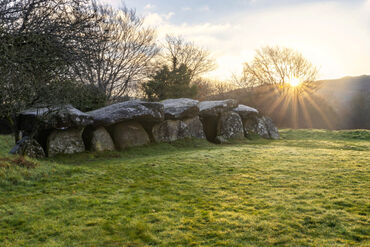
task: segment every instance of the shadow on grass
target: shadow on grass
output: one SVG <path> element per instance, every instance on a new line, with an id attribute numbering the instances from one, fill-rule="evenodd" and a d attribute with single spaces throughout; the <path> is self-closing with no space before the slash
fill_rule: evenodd
<path id="1" fill-rule="evenodd" d="M 49 162 L 54 162 L 65 165 L 82 166 L 90 166 L 103 161 L 112 161 L 119 160 L 123 162 L 133 159 L 138 159 L 148 157 L 159 157 L 165 155 L 172 155 L 175 153 L 189 153 L 197 151 L 212 150 L 222 149 L 226 147 L 233 146 L 238 147 L 246 145 L 254 146 L 267 145 L 297 147 L 299 148 L 330 149 L 364 151 L 369 150 L 370 134 L 370 130 L 353 130 L 337 131 L 323 130 L 301 129 L 297 130 L 289 129 L 280 130 L 281 140 L 276 141 L 259 138 L 255 136 L 250 139 L 238 140 L 231 141 L 229 144 L 222 144 L 222 145 L 211 143 L 205 140 L 193 139 L 187 139 L 169 143 L 152 143 L 148 145 L 139 147 L 129 148 L 122 151 L 116 151 L 95 153 L 87 152 L 70 155 L 60 155 L 50 158 L 41 159 L 40 161 Z M 12 136 L 2 136 L 0 144 L 2 152 L 0 156 L 9 156 L 3 151 L 11 148 Z"/>
<path id="2" fill-rule="evenodd" d="M 67 165 L 78 165 L 80 164 L 86 166 L 86 161 L 90 164 L 99 163 L 105 160 L 114 161 L 114 160 L 127 161 L 133 159 L 138 159 L 148 157 L 152 157 L 169 156 L 175 153 L 190 153 L 198 151 L 213 150 L 222 149 L 229 146 L 252 145 L 268 145 L 273 141 L 260 138 L 259 139 L 249 140 L 248 139 L 242 140 L 236 140 L 232 141 L 228 144 L 217 144 L 211 143 L 205 140 L 193 139 L 186 139 L 177 141 L 170 143 L 152 143 L 144 146 L 128 148 L 122 151 L 112 151 L 95 153 L 87 152 L 70 155 L 58 155 L 54 157 L 45 159 L 45 160 Z"/>

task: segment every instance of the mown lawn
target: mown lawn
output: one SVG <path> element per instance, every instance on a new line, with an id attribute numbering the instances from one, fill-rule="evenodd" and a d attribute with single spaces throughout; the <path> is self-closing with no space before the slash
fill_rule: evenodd
<path id="1" fill-rule="evenodd" d="M 282 130 L 283 140 L 277 141 L 258 140 L 238 142 L 227 145 L 216 145 L 201 141 L 182 142 L 156 145 L 119 152 L 95 154 L 86 153 L 41 160 L 36 168 L 8 167 L 4 163 L 0 169 L 0 246 L 201 246 L 370 246 L 370 131 Z M 12 141 L 11 137 L 0 137 L 0 157 L 6 157 Z"/>

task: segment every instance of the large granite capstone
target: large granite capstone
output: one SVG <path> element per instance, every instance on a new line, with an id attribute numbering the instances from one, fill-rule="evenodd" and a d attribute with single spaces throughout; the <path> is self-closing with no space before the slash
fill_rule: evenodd
<path id="1" fill-rule="evenodd" d="M 236 100 L 232 99 L 226 99 L 228 100 L 212 101 L 205 101 L 201 102 L 198 104 L 199 110 L 199 115 L 202 117 L 212 117 L 219 116 L 219 114 L 229 111 L 230 111 L 238 106 L 238 102 Z"/>
<path id="2" fill-rule="evenodd" d="M 63 129 L 79 127 L 84 127 L 93 124 L 93 117 L 87 114 L 82 112 L 70 105 L 63 105 L 59 106 L 36 108 L 32 108 L 22 112 L 18 115 L 19 129 L 28 132 L 34 131 L 36 127 L 44 129 Z"/>
<path id="3" fill-rule="evenodd" d="M 163 104 L 156 102 L 145 102 L 137 100 L 132 100 L 111 105 L 86 113 L 93 118 L 95 126 L 109 126 L 117 123 L 122 122 L 133 120 L 141 122 L 149 122 L 153 123 L 160 122 L 164 120 L 164 109 Z"/>
<path id="4" fill-rule="evenodd" d="M 245 119 L 251 117 L 251 116 L 259 114 L 258 110 L 256 109 L 245 105 L 239 104 L 238 107 L 234 108 L 233 111 L 234 112 L 239 114 L 242 119 Z"/>
<path id="5" fill-rule="evenodd" d="M 160 102 L 162 103 L 164 107 L 165 117 L 166 120 L 175 120 L 188 118 L 192 118 L 198 116 L 199 112 L 199 110 L 198 105 L 199 101 L 191 99 L 185 98 L 181 98 L 177 99 L 170 99 L 162 101 Z"/>

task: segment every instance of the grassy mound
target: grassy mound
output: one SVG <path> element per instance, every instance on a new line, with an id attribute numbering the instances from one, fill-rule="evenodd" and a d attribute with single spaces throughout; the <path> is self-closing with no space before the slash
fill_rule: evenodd
<path id="1" fill-rule="evenodd" d="M 282 130 L 282 140 L 272 141 L 259 139 L 236 142 L 229 145 L 214 145 L 202 140 L 182 141 L 171 144 L 155 144 L 127 150 L 123 152 L 87 153 L 57 157 L 43 160 L 24 160 L 34 163 L 36 167 L 10 166 L 0 167 L 0 246 L 227 246 L 329 246 L 368 245 L 370 233 L 370 202 L 369 198 L 370 178 L 370 131 Z M 8 137 L 0 137 L 0 159 L 7 160 L 16 158 L 7 155 L 12 139 Z"/>

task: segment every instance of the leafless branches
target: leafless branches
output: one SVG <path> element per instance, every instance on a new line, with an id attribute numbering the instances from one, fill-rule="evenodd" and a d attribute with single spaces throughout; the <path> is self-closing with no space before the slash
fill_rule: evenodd
<path id="1" fill-rule="evenodd" d="M 95 85 L 104 92 L 110 101 L 116 101 L 127 93 L 129 89 L 146 76 L 149 68 L 151 59 L 157 54 L 158 49 L 155 43 L 155 31 L 149 28 L 144 28 L 142 19 L 136 16 L 135 12 L 126 8 L 122 8 L 117 10 L 107 6 L 99 5 L 97 8 L 98 13 L 103 19 L 98 32 L 103 34 L 97 41 L 89 54 L 90 58 L 87 63 L 82 63 L 78 64 L 75 70 L 82 82 Z"/>
<path id="2" fill-rule="evenodd" d="M 167 65 L 174 69 L 183 64 L 191 71 L 191 77 L 192 81 L 195 77 L 197 77 L 204 73 L 215 69 L 215 63 L 213 59 L 212 59 L 208 50 L 198 47 L 192 42 L 185 41 L 184 38 L 167 35 L 162 54 L 162 58 Z"/>
<path id="3" fill-rule="evenodd" d="M 86 51 L 91 48 L 95 40 L 96 33 L 91 30 L 96 30 L 98 18 L 90 0 L 0 0 L 0 116 L 14 120 L 17 112 L 37 104 L 59 104 L 68 101 L 65 94 L 58 94 L 60 88 L 63 83 L 74 79 L 70 72 L 72 65 L 86 58 Z"/>
<path id="4" fill-rule="evenodd" d="M 262 85 L 273 85 L 280 89 L 286 88 L 292 80 L 299 80 L 300 87 L 310 88 L 313 86 L 312 82 L 314 82 L 318 73 L 317 68 L 313 65 L 298 52 L 292 49 L 277 47 L 271 47 L 267 46 L 256 51 L 256 55 L 251 63 L 245 63 L 242 80 L 239 82 L 245 87 L 254 87 Z"/>
<path id="5" fill-rule="evenodd" d="M 237 89 L 237 86 L 232 82 L 226 82 L 214 80 L 200 78 L 195 81 L 195 83 L 197 86 L 197 99 L 201 100 L 205 100 L 209 97 L 214 95 L 223 96 L 224 94 L 236 89 Z"/>

